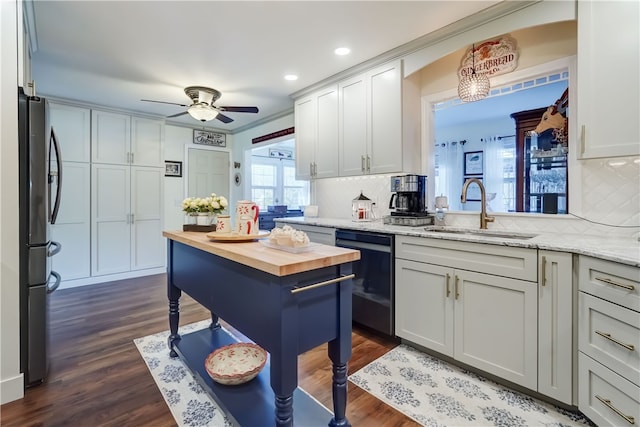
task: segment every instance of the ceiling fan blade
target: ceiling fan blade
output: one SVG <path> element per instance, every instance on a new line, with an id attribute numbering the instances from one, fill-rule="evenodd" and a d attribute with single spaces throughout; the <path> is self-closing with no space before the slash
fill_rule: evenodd
<path id="1" fill-rule="evenodd" d="M 253 113 L 257 113 L 259 112 L 258 107 L 236 106 L 222 106 L 220 107 L 216 107 L 219 111 L 238 112 Z"/>
<path id="2" fill-rule="evenodd" d="M 184 107 L 188 107 L 188 105 L 177 103 L 161 101 L 144 99 L 141 99 L 141 101 L 148 102 L 161 103 L 165 104 L 176 105 Z"/>
<path id="3" fill-rule="evenodd" d="M 216 119 L 217 119 L 224 123 L 228 123 L 233 122 L 233 119 L 220 113 L 217 114 Z"/>
<path id="4" fill-rule="evenodd" d="M 166 117 L 168 118 L 172 118 L 177 117 L 187 114 L 188 114 L 188 111 L 185 111 L 183 112 L 172 115 Z"/>

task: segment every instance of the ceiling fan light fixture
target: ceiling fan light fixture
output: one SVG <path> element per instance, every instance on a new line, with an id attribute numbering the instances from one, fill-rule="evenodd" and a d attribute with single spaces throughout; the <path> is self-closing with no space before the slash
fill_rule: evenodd
<path id="1" fill-rule="evenodd" d="M 488 76 L 484 73 L 476 74 L 475 69 L 475 45 L 473 45 L 471 55 L 472 53 L 472 70 L 471 74 L 463 77 L 459 80 L 458 92 L 460 99 L 464 102 L 469 102 L 481 100 L 488 95 L 490 88 L 490 81 Z"/>
<path id="2" fill-rule="evenodd" d="M 201 104 L 192 104 L 187 110 L 190 115 L 195 119 L 204 122 L 209 121 L 213 119 L 218 115 L 218 111 L 212 107 L 207 105 Z"/>

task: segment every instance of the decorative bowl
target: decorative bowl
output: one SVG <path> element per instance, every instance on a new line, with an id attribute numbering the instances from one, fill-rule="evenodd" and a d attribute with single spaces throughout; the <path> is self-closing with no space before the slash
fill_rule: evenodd
<path id="1" fill-rule="evenodd" d="M 228 345 L 217 349 L 207 356 L 205 360 L 205 368 L 207 372 L 213 380 L 221 384 L 232 385 L 242 384 L 251 380 L 257 376 L 264 366 L 267 360 L 267 352 L 258 345 L 251 343 L 238 343 Z"/>

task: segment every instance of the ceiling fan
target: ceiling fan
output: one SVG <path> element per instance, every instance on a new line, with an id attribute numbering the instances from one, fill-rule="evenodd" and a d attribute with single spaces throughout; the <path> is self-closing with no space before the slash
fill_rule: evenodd
<path id="1" fill-rule="evenodd" d="M 197 120 L 204 122 L 211 120 L 215 118 L 224 123 L 229 123 L 234 120 L 221 112 L 235 112 L 258 113 L 258 107 L 252 107 L 224 106 L 217 107 L 212 104 L 221 96 L 221 92 L 211 88 L 200 86 L 189 86 L 183 90 L 192 101 L 191 105 L 169 102 L 144 99 L 140 101 L 169 104 L 187 107 L 188 110 L 172 115 L 166 117 L 171 118 L 188 114 Z"/>

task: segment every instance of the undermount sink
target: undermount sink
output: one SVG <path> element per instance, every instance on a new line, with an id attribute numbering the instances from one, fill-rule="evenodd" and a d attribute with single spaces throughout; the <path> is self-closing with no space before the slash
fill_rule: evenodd
<path id="1" fill-rule="evenodd" d="M 526 240 L 537 236 L 536 234 L 522 233 L 518 233 L 503 231 L 499 231 L 475 229 L 453 228 L 438 226 L 428 226 L 423 229 L 429 232 L 434 232 L 446 234 L 465 235 L 483 237 L 490 237 L 508 239 Z"/>

